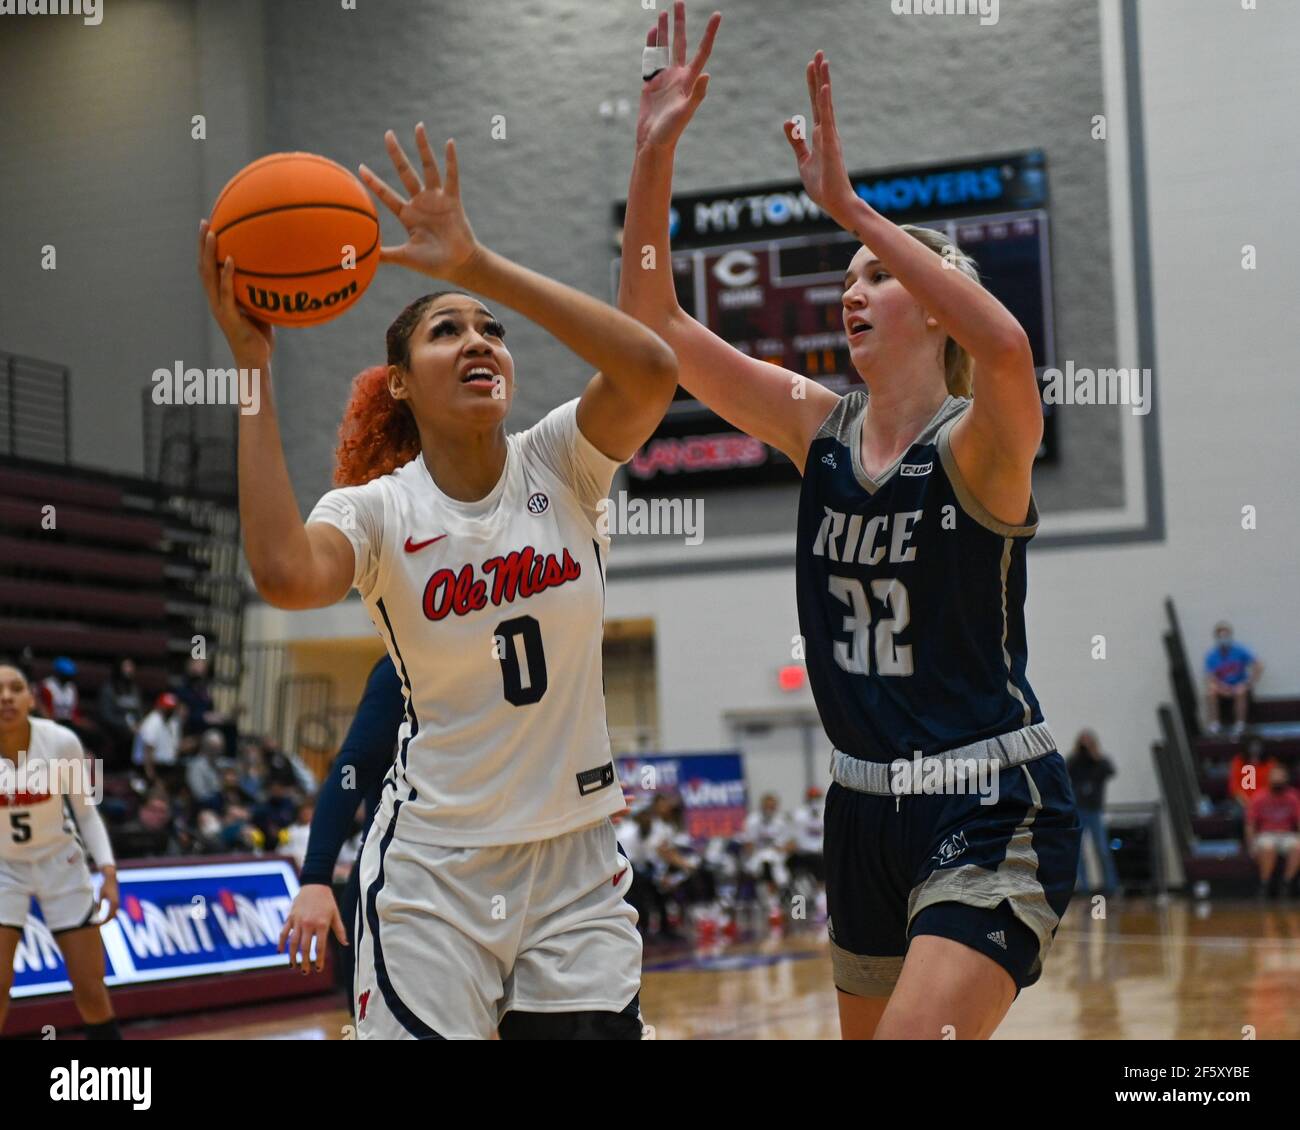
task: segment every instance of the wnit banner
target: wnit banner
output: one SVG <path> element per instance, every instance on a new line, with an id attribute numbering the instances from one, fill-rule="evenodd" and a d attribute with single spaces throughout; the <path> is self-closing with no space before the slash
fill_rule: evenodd
<path id="1" fill-rule="evenodd" d="M 106 957 L 106 985 L 115 986 L 288 964 L 287 957 L 276 952 L 280 931 L 299 886 L 291 861 L 276 858 L 205 864 L 128 868 L 118 871 L 122 904 L 115 918 L 100 930 Z M 70 988 L 61 954 L 34 901 L 16 954 L 13 998 L 23 998 L 66 991 Z"/>

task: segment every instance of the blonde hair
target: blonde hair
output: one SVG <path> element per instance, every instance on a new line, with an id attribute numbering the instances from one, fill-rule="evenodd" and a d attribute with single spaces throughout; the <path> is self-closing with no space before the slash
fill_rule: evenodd
<path id="1" fill-rule="evenodd" d="M 940 231 L 915 225 L 902 225 L 901 229 L 943 258 L 968 277 L 982 285 L 976 262 Z M 945 344 L 944 355 L 945 382 L 950 395 L 967 398 L 973 397 L 974 362 L 968 352 L 952 338 L 948 337 Z"/>

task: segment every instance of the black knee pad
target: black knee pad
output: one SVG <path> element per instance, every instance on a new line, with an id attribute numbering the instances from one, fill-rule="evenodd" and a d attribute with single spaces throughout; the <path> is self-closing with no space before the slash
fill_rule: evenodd
<path id="1" fill-rule="evenodd" d="M 512 1011 L 506 1014 L 498 1027 L 501 1040 L 641 1040 L 642 1032 L 638 994 L 621 1012 L 587 1011 L 560 1013 L 535 1013 Z"/>

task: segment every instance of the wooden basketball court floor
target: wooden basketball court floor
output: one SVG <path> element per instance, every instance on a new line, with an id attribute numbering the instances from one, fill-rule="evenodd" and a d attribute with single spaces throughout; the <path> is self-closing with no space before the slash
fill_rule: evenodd
<path id="1" fill-rule="evenodd" d="M 1129 900 L 1109 905 L 1106 918 L 1093 918 L 1087 901 L 1076 899 L 1061 925 L 1042 980 L 1018 998 L 995 1039 L 1243 1039 L 1250 1025 L 1257 1039 L 1300 1039 L 1300 904 Z M 837 1012 L 824 927 L 809 927 L 806 932 L 706 950 L 647 951 L 642 992 L 643 1017 L 658 1039 L 838 1039 Z M 265 1019 L 232 1011 L 210 1014 L 181 1039 L 340 1039 L 349 1018 L 335 997 L 320 997 L 317 1004 L 295 1005 L 292 1014 Z"/>

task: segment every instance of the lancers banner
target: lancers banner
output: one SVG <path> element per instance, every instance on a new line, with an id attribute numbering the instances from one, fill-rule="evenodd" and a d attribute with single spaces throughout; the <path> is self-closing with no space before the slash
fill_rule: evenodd
<path id="1" fill-rule="evenodd" d="M 695 839 L 735 836 L 743 827 L 748 808 L 742 753 L 734 752 L 718 754 L 687 754 L 616 759 L 622 787 L 634 807 L 651 800 L 655 794 L 665 792 L 678 794 L 683 801 L 688 834 Z"/>
<path id="2" fill-rule="evenodd" d="M 115 918 L 100 929 L 106 957 L 106 983 L 109 987 L 282 965 L 287 967 L 287 956 L 276 953 L 279 934 L 299 886 L 291 860 L 271 857 L 204 864 L 122 868 L 118 873 L 122 904 Z M 68 991 L 71 987 L 57 946 L 34 901 L 15 958 L 14 999 Z M 96 892 L 101 880 L 95 875 Z"/>

